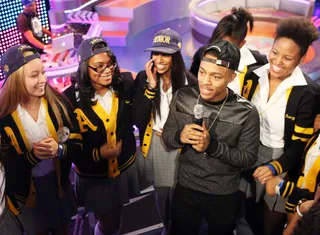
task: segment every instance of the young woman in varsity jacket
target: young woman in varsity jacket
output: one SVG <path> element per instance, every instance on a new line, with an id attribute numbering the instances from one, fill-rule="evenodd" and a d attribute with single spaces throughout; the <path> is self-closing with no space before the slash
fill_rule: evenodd
<path id="1" fill-rule="evenodd" d="M 264 196 L 264 190 L 263 186 L 272 175 L 280 175 L 287 171 L 290 178 L 295 181 L 302 163 L 301 158 L 304 148 L 308 140 L 313 135 L 313 123 L 316 111 L 315 97 L 319 89 L 301 70 L 298 66 L 304 59 L 309 46 L 318 38 L 318 34 L 317 30 L 309 20 L 301 17 L 293 17 L 281 21 L 277 26 L 275 39 L 269 55 L 269 64 L 254 70 L 246 75 L 242 89 L 242 95 L 253 103 L 259 111 L 261 132 L 260 137 L 261 144 L 259 150 L 256 166 L 260 166 L 255 171 L 253 175 L 259 183 L 257 183 L 256 197 L 258 201 Z M 283 225 L 285 220 L 285 202 L 279 197 L 272 197 L 265 195 L 264 200 L 267 206 L 265 209 L 265 219 L 264 234 L 282 234 Z M 278 226 L 278 231 L 273 230 Z"/>
<path id="2" fill-rule="evenodd" d="M 315 120 L 314 125 L 314 134 L 309 140 L 305 148 L 302 157 L 303 161 L 304 159 L 303 167 L 300 172 L 298 182 L 291 181 L 288 179 L 283 179 L 278 176 L 273 177 L 267 182 L 266 186 L 266 190 L 269 195 L 273 196 L 277 195 L 284 198 L 288 198 L 285 208 L 287 212 L 292 213 L 296 212 L 296 207 L 301 200 L 312 200 L 315 196 L 318 189 L 320 194 L 320 150 L 320 110 L 320 106 L 318 105 L 318 114 Z M 319 104 L 320 98 L 318 95 L 318 104 Z"/>
<path id="3" fill-rule="evenodd" d="M 76 121 L 70 105 L 61 95 L 47 84 L 44 67 L 36 50 L 26 45 L 18 45 L 10 48 L 4 53 L 1 63 L 6 79 L 0 95 L 0 133 L 5 143 L 9 148 L 9 155 L 6 169 L 7 179 L 6 190 L 9 208 L 17 215 L 27 235 L 55 233 L 68 234 L 68 223 L 72 216 L 77 213 L 77 205 L 69 177 L 71 165 L 71 160 L 77 158 L 82 149 L 82 138 L 78 131 L 77 126 L 73 125 Z"/>
<path id="4" fill-rule="evenodd" d="M 169 106 L 173 95 L 178 89 L 187 85 L 191 86 L 196 85 L 197 81 L 195 77 L 185 69 L 184 63 L 181 53 L 181 45 L 182 41 L 180 36 L 176 31 L 169 29 L 165 29 L 159 31 L 155 34 L 152 47 L 145 50 L 151 51 L 151 59 L 145 64 L 145 70 L 139 72 L 135 81 L 135 100 L 133 106 L 133 119 L 140 132 L 141 151 L 143 156 L 144 166 L 143 170 L 148 181 L 153 183 L 155 188 L 158 211 L 165 228 L 163 233 L 167 232 L 169 225 L 169 210 L 170 192 L 175 182 L 175 177 L 177 172 L 176 165 L 178 151 L 171 151 L 166 148 L 162 141 L 161 133 L 169 112 Z"/>
<path id="5" fill-rule="evenodd" d="M 268 63 L 266 56 L 259 53 L 258 51 L 250 50 L 244 45 L 246 42 L 245 38 L 247 34 L 248 30 L 248 23 L 249 25 L 249 30 L 252 31 L 254 22 L 252 14 L 240 7 L 241 8 L 232 8 L 231 14 L 227 15 L 221 19 L 215 28 L 210 39 L 207 44 L 214 42 L 216 40 L 220 40 L 222 39 L 227 40 L 236 45 L 240 49 L 241 57 L 239 66 L 238 70 L 242 73 L 238 73 L 236 78 L 228 85 L 235 93 L 240 94 L 240 89 L 243 83 L 243 80 L 246 73 L 250 68 L 260 65 L 264 65 Z M 192 63 L 190 67 L 190 71 L 193 75 L 197 77 L 202 55 L 206 46 L 206 45 L 200 47 L 194 55 Z"/>
<path id="6" fill-rule="evenodd" d="M 118 229 L 119 231 L 122 208 L 125 203 L 129 202 L 130 192 L 129 188 L 134 191 L 134 196 L 139 193 L 138 180 L 136 173 L 136 181 L 129 177 L 130 167 L 135 162 L 136 143 L 133 131 L 133 124 L 131 120 L 131 114 L 133 98 L 133 78 L 131 73 L 121 73 L 115 56 L 110 49 L 106 41 L 98 37 L 89 39 L 83 41 L 78 48 L 78 52 L 80 64 L 76 76 L 76 85 L 79 96 L 77 100 L 75 112 L 83 139 L 84 149 L 79 161 L 76 164 L 76 188 L 79 204 L 85 206 L 87 212 L 93 212 L 99 221 L 95 228 L 95 235 L 103 234 L 107 235 L 117 233 Z"/>

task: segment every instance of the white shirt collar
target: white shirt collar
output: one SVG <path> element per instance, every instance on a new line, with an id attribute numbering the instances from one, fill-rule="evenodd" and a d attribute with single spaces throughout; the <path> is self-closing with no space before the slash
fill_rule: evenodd
<path id="1" fill-rule="evenodd" d="M 94 96 L 93 100 L 96 100 L 99 99 L 97 100 L 109 97 L 113 97 L 112 96 L 114 92 L 112 88 L 110 88 L 103 96 L 99 95 L 101 94 L 95 93 L 95 98 Z"/>
<path id="2" fill-rule="evenodd" d="M 257 62 L 256 60 L 249 49 L 245 46 L 242 46 L 240 50 L 240 62 L 238 68 L 239 71 L 242 71 L 246 65 L 247 66 L 253 64 Z"/>
<path id="3" fill-rule="evenodd" d="M 44 105 L 41 100 L 40 105 L 40 107 L 39 112 L 38 119 L 37 123 L 38 122 L 45 119 L 46 113 L 46 111 Z M 30 116 L 24 108 L 19 104 L 18 103 L 17 109 L 18 115 L 20 119 L 24 117 L 28 114 Z"/>
<path id="4" fill-rule="evenodd" d="M 300 86 L 307 85 L 307 83 L 302 71 L 299 66 L 297 66 L 292 73 L 291 76 L 286 79 L 285 82 L 287 88 L 293 86 Z M 260 77 L 260 78 L 267 77 L 266 75 L 268 75 L 270 66 L 269 62 L 268 64 L 265 65 L 255 70 L 254 69 L 254 73 Z"/>

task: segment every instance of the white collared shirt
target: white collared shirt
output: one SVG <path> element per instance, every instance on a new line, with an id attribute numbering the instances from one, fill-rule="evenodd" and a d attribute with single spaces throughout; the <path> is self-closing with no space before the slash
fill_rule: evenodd
<path id="1" fill-rule="evenodd" d="M 242 47 L 240 50 L 240 62 L 238 67 L 238 71 L 243 71 L 246 65 L 247 66 L 248 66 L 257 62 L 256 60 L 249 49 L 247 47 L 243 46 Z M 234 91 L 237 94 L 241 95 L 239 74 L 240 73 L 236 72 L 237 76 L 236 77 L 232 82 L 228 84 L 228 87 Z"/>
<path id="2" fill-rule="evenodd" d="M 5 189 L 5 170 L 3 166 L 0 161 L 0 216 L 1 216 L 5 207 L 5 195 L 4 197 Z"/>
<path id="3" fill-rule="evenodd" d="M 269 72 L 269 64 L 266 64 L 253 72 L 260 77 L 259 82 L 259 87 L 253 96 L 251 101 L 257 108 L 260 115 L 260 140 L 262 144 L 268 147 L 275 148 L 283 148 L 285 143 L 284 140 L 285 116 L 287 101 L 286 92 L 293 86 L 306 85 L 307 83 L 301 70 L 299 67 L 296 67 L 291 76 L 287 78 L 282 82 L 278 86 L 268 101 L 269 89 L 269 80 L 268 76 Z"/>
<path id="4" fill-rule="evenodd" d="M 161 132 L 162 132 L 163 127 L 168 117 L 169 113 L 170 105 L 172 98 L 173 94 L 172 93 L 172 86 L 165 92 L 163 89 L 163 83 L 162 79 L 160 79 L 160 83 L 159 85 L 161 98 L 160 99 L 160 108 L 161 118 L 157 111 L 156 116 L 156 118 L 154 122 L 153 129 L 154 130 Z M 185 80 L 185 85 L 188 85 L 188 81 L 186 77 Z"/>
<path id="5" fill-rule="evenodd" d="M 172 86 L 165 92 L 163 89 L 163 82 L 161 78 L 160 81 L 160 85 L 159 83 L 160 93 L 160 97 L 161 95 L 160 101 L 161 119 L 158 111 L 156 114 L 156 118 L 153 127 L 154 130 L 162 132 L 161 128 L 162 129 L 168 117 L 169 113 L 169 108 L 172 98 L 173 94 L 172 93 Z"/>
<path id="6" fill-rule="evenodd" d="M 95 100 L 97 100 L 104 110 L 110 115 L 112 107 L 112 101 L 113 91 L 114 90 L 110 89 L 102 96 L 96 93 L 94 99 Z"/>
<path id="7" fill-rule="evenodd" d="M 44 138 L 48 137 L 50 135 L 46 119 L 46 111 L 43 103 L 41 101 L 38 115 L 38 119 L 39 120 L 35 121 L 26 110 L 19 104 L 17 107 L 17 111 L 25 132 L 27 138 L 30 146 L 32 148 L 33 143 L 38 142 Z M 32 168 L 32 175 L 35 177 L 40 177 L 48 174 L 54 171 L 54 165 L 52 159 L 47 159 L 41 161 L 36 165 Z"/>

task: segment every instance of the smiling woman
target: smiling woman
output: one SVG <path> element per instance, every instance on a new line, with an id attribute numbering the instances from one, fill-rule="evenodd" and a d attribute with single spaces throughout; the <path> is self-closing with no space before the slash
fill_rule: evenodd
<path id="1" fill-rule="evenodd" d="M 76 86 L 71 88 L 76 90 L 68 93 L 73 94 L 79 93 L 78 99 L 71 97 L 72 100 L 77 100 L 74 105 L 75 107 L 75 112 L 83 139 L 83 151 L 80 156 L 75 168 L 77 174 L 76 179 L 76 185 L 78 201 L 81 206 L 85 206 L 87 212 L 93 212 L 98 220 L 95 229 L 95 234 L 113 234 L 119 232 L 122 210 L 123 205 L 128 202 L 130 197 L 137 196 L 139 192 L 138 181 L 133 166 L 136 156 L 136 147 L 135 138 L 133 134 L 133 124 L 131 118 L 131 111 L 133 99 L 133 77 L 129 72 L 121 73 L 115 56 L 109 47 L 106 41 L 101 38 L 95 37 L 83 41 L 78 48 L 78 54 L 80 62 L 76 77 Z"/>
<path id="2" fill-rule="evenodd" d="M 152 47 L 145 50 L 151 52 L 151 58 L 145 65 L 145 70 L 139 72 L 135 81 L 135 100 L 133 106 L 133 117 L 135 125 L 138 127 L 140 135 L 141 152 L 144 157 L 142 160 L 145 167 L 143 171 L 147 181 L 155 186 L 158 211 L 164 225 L 164 235 L 168 230 L 170 221 L 169 216 L 170 199 L 171 189 L 175 181 L 176 171 L 176 160 L 178 155 L 178 151 L 168 151 L 161 139 L 162 129 L 168 116 L 170 103 L 174 93 L 179 89 L 187 85 L 191 86 L 196 84 L 196 78 L 186 71 L 183 59 L 181 53 L 182 41 L 180 36 L 176 31 L 169 29 L 164 29 L 159 31 L 154 35 Z"/>
<path id="3" fill-rule="evenodd" d="M 308 140 L 313 135 L 313 124 L 316 112 L 317 105 L 315 98 L 320 89 L 301 70 L 298 65 L 305 59 L 306 53 L 312 42 L 318 39 L 319 35 L 316 28 L 308 19 L 301 17 L 291 17 L 280 21 L 277 27 L 275 39 L 269 54 L 269 64 L 268 64 L 248 73 L 245 78 L 242 89 L 242 94 L 250 100 L 258 109 L 260 116 L 260 138 L 261 144 L 259 150 L 256 166 L 258 166 L 253 175 L 260 183 L 257 184 L 257 200 L 261 200 L 263 196 L 266 205 L 265 214 L 264 234 L 282 234 L 283 226 L 285 222 L 285 201 L 278 196 L 272 197 L 265 194 L 263 186 L 272 175 L 281 175 L 287 171 L 290 179 L 294 182 L 297 180 L 299 172 L 301 168 L 301 156 Z"/>
<path id="4" fill-rule="evenodd" d="M 1 63 L 6 79 L 0 94 L 0 133 L 5 145 L 9 146 L 8 150 L 9 159 L 6 165 L 7 183 L 6 192 L 8 200 L 9 209 L 16 214 L 26 234 L 48 234 L 49 230 L 54 233 L 67 234 L 68 222 L 76 212 L 76 202 L 68 176 L 69 176 L 72 157 L 78 155 L 82 148 L 81 137 L 77 129 L 71 123 L 75 122 L 72 110 L 67 100 L 56 91 L 46 84 L 47 80 L 44 71 L 44 67 L 36 50 L 26 45 L 18 45 L 10 48 L 4 53 Z M 70 134 L 62 141 L 58 139 L 58 133 L 61 128 L 67 129 Z"/>

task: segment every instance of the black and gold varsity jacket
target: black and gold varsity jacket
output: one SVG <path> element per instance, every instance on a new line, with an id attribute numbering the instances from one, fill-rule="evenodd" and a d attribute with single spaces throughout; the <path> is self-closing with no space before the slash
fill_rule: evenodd
<path id="1" fill-rule="evenodd" d="M 153 114 L 152 116 L 153 103 L 157 91 L 150 91 L 147 87 L 147 76 L 145 70 L 138 73 L 134 83 L 135 91 L 135 97 L 133 105 L 133 120 L 135 124 L 139 130 L 141 150 L 143 156 L 146 157 L 149 149 L 152 136 L 153 124 Z M 192 86 L 197 85 L 197 78 L 192 75 L 189 71 L 186 71 L 186 77 L 188 82 L 188 86 Z"/>
<path id="2" fill-rule="evenodd" d="M 36 206 L 35 202 L 36 192 L 32 177 L 32 168 L 41 161 L 34 154 L 26 136 L 23 126 L 16 110 L 10 115 L 3 117 L 0 121 L 0 132 L 4 143 L 9 146 L 10 149 L 6 169 L 6 192 L 10 210 L 15 214 L 19 214 L 20 210 L 18 207 L 17 201 L 27 205 L 28 207 L 32 207 Z M 67 121 L 62 111 L 61 112 L 64 125 L 69 128 L 70 132 L 69 138 L 64 144 L 64 149 L 62 158 L 55 158 L 54 161 L 59 189 L 59 196 L 62 197 L 65 189 L 70 186 L 69 173 L 70 175 L 71 162 L 77 159 L 82 149 L 82 138 L 77 125 L 70 126 Z M 57 132 L 59 128 L 57 121 L 50 106 L 44 98 L 42 98 L 46 111 L 46 119 L 50 135 L 58 142 Z M 73 110 L 69 105 L 68 110 L 70 119 L 72 123 L 76 123 L 73 112 Z"/>
<path id="3" fill-rule="evenodd" d="M 121 74 L 123 81 L 123 88 L 119 96 L 113 95 L 112 109 L 110 115 L 106 112 L 98 102 L 92 106 L 88 103 L 80 100 L 76 101 L 75 113 L 79 124 L 80 132 L 83 138 L 83 151 L 80 157 L 76 163 L 75 169 L 77 174 L 83 177 L 90 178 L 99 178 L 108 177 L 115 178 L 123 171 L 133 164 L 135 160 L 136 143 L 133 131 L 133 123 L 131 119 L 133 98 L 133 79 L 131 73 L 126 72 Z M 105 159 L 100 156 L 100 148 L 104 143 L 113 144 L 122 139 L 122 151 L 120 155 L 111 159 Z M 75 93 L 69 90 L 69 94 Z"/>
<path id="4" fill-rule="evenodd" d="M 294 86 L 287 90 L 287 103 L 284 120 L 285 122 L 285 129 L 284 138 L 285 142 L 284 151 L 280 158 L 269 163 L 276 169 L 278 175 L 288 171 L 289 178 L 294 181 L 298 179 L 304 159 L 302 158 L 304 149 L 308 141 L 313 136 L 313 125 L 316 114 L 317 105 L 316 98 L 319 94 L 319 88 L 308 76 L 304 74 L 307 84 L 303 86 Z M 250 101 L 259 87 L 259 76 L 253 71 L 246 73 L 241 91 L 241 95 Z"/>
<path id="5" fill-rule="evenodd" d="M 305 160 L 303 169 L 304 168 L 308 165 L 308 170 L 302 169 L 300 173 L 299 178 L 297 183 L 290 181 L 286 180 L 281 188 L 280 192 L 280 196 L 284 198 L 288 198 L 285 208 L 287 212 L 291 213 L 295 212 L 296 205 L 298 204 L 299 200 L 304 199 L 313 200 L 317 187 L 320 182 L 320 152 L 318 152 L 318 157 L 315 159 L 311 159 L 312 162 L 307 162 L 310 160 L 308 155 L 309 151 L 316 143 L 320 133 L 319 129 L 309 140 L 304 150 L 303 157 Z"/>

